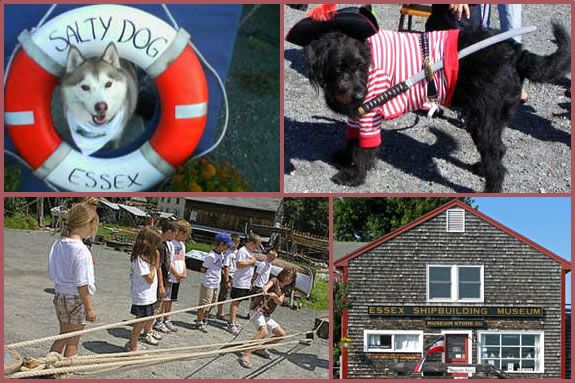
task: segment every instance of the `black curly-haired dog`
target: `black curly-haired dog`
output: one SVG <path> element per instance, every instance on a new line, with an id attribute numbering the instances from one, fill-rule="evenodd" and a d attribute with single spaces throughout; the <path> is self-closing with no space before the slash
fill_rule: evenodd
<path id="1" fill-rule="evenodd" d="M 552 82 L 566 75 L 570 70 L 570 36 L 562 25 L 553 22 L 553 32 L 557 49 L 552 55 L 540 56 L 523 49 L 522 45 L 510 40 L 491 46 L 460 60 L 458 77 L 451 108 L 460 112 L 466 126 L 481 156 L 481 160 L 473 166 L 474 172 L 485 178 L 485 192 L 501 192 L 506 170 L 502 162 L 506 149 L 502 139 L 502 132 L 520 101 L 522 85 L 525 79 L 535 82 Z M 372 61 L 369 41 L 352 38 L 342 32 L 327 32 L 304 47 L 308 63 L 308 76 L 311 83 L 317 90 L 323 89 L 326 103 L 331 110 L 351 118 L 357 118 L 357 111 L 367 94 L 368 70 Z M 344 166 L 332 179 L 339 184 L 356 186 L 364 183 L 367 172 L 375 165 L 378 148 L 360 148 L 355 141 L 348 141 L 347 149 L 337 154 L 335 160 Z M 493 30 L 468 28 L 459 31 L 458 50 L 501 32 Z"/>

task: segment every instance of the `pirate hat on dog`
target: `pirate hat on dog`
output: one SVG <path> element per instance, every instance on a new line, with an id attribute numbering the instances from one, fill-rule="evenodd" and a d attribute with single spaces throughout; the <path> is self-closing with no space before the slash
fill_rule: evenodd
<path id="1" fill-rule="evenodd" d="M 362 7 L 349 7 L 336 10 L 336 6 L 332 4 L 323 4 L 309 11 L 306 17 L 293 26 L 286 36 L 287 41 L 300 46 L 305 46 L 325 33 L 337 30 L 349 36 L 360 40 L 364 40 L 378 32 L 379 28 L 376 19 L 369 9 Z"/>

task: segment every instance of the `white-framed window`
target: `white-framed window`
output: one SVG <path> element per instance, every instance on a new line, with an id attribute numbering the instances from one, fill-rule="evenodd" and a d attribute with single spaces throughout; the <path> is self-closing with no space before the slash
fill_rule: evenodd
<path id="1" fill-rule="evenodd" d="M 478 364 L 490 364 L 497 368 L 510 373 L 544 373 L 544 331 L 523 331 L 509 332 L 479 331 L 477 335 L 478 337 Z"/>
<path id="2" fill-rule="evenodd" d="M 423 331 L 403 331 L 381 330 L 364 330 L 364 352 L 382 352 L 405 353 L 423 353 Z"/>
<path id="3" fill-rule="evenodd" d="M 446 226 L 447 232 L 465 232 L 465 210 L 460 208 L 455 208 L 447 210 L 446 215 L 447 217 L 446 222 Z"/>
<path id="4" fill-rule="evenodd" d="M 483 265 L 427 265 L 427 301 L 432 302 L 483 302 L 484 298 L 484 274 Z"/>
<path id="5" fill-rule="evenodd" d="M 192 222 L 195 222 L 197 220 L 197 216 L 198 212 L 196 211 L 190 211 L 190 216 L 189 220 Z"/>

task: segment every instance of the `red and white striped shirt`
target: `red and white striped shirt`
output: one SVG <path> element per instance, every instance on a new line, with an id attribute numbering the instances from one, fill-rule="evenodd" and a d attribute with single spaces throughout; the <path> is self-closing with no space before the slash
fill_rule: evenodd
<path id="1" fill-rule="evenodd" d="M 421 71 L 423 67 L 423 56 L 420 44 L 420 34 L 386 31 L 381 31 L 368 39 L 370 44 L 373 62 L 369 69 L 368 86 L 368 94 L 365 101 L 375 98 L 389 88 L 405 80 Z M 383 121 L 396 118 L 408 112 L 416 110 L 426 110 L 430 108 L 430 104 L 427 98 L 427 81 L 420 81 L 406 92 L 401 94 L 356 120 L 348 119 L 347 139 L 359 140 L 359 146 L 366 148 L 379 146 L 381 139 L 380 127 Z M 457 78 L 458 63 L 457 58 L 457 48 L 458 30 L 428 32 L 429 52 L 431 64 L 443 58 L 445 69 L 435 72 L 434 78 L 438 94 L 438 102 L 443 105 L 450 105 Z"/>

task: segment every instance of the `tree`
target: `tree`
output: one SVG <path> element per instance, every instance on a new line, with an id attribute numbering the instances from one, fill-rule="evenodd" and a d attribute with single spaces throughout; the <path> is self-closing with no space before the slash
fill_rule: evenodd
<path id="1" fill-rule="evenodd" d="M 334 203 L 334 239 L 340 241 L 371 241 L 404 225 L 416 219 L 430 211 L 454 199 L 452 198 L 335 198 Z M 474 200 L 466 197 L 460 200 L 473 207 Z"/>
<path id="2" fill-rule="evenodd" d="M 327 236 L 329 225 L 328 221 L 329 215 L 329 207 L 327 198 L 283 198 L 283 226 L 292 226 L 297 230 L 320 236 Z"/>

